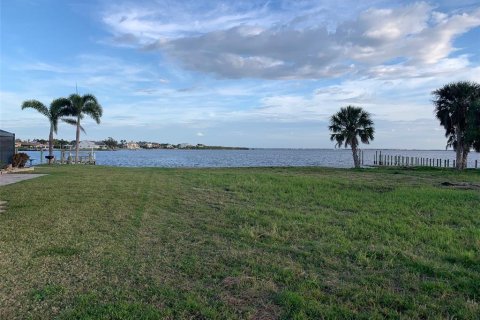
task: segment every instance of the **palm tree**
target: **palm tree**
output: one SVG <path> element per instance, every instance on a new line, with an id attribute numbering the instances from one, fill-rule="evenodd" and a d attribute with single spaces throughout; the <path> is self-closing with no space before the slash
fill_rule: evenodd
<path id="1" fill-rule="evenodd" d="M 445 135 L 447 138 L 447 148 L 451 146 L 456 152 L 456 168 L 460 170 L 466 168 L 468 154 L 472 147 L 478 151 L 480 148 L 480 135 L 478 129 L 480 125 L 480 84 L 473 82 L 462 81 L 454 83 L 450 83 L 432 92 L 434 98 L 435 112 L 436 118 L 440 120 L 440 124 L 445 128 Z"/>
<path id="2" fill-rule="evenodd" d="M 80 136 L 80 130 L 85 132 L 81 126 L 81 120 L 87 115 L 91 117 L 98 124 L 100 123 L 100 119 L 103 113 L 103 110 L 101 106 L 98 102 L 95 96 L 91 94 L 86 94 L 82 96 L 78 94 L 71 94 L 68 98 L 70 102 L 69 109 L 69 115 L 75 117 L 75 120 L 71 120 L 68 122 L 76 126 L 76 144 L 75 163 L 78 163 L 78 159 Z"/>
<path id="3" fill-rule="evenodd" d="M 329 129 L 332 133 L 330 138 L 332 141 L 336 141 L 336 147 L 340 147 L 344 144 L 345 148 L 351 146 L 353 157 L 355 168 L 360 168 L 360 160 L 358 152 L 359 138 L 362 143 L 369 144 L 370 140 L 374 140 L 374 131 L 373 122 L 370 117 L 369 113 L 365 111 L 360 107 L 350 106 L 348 106 L 340 109 L 340 111 L 330 117 L 330 122 Z"/>
<path id="4" fill-rule="evenodd" d="M 54 133 L 57 133 L 58 127 L 58 121 L 68 114 L 68 106 L 70 105 L 70 101 L 65 98 L 60 98 L 53 100 L 48 109 L 44 104 L 37 100 L 27 100 L 22 103 L 21 109 L 31 108 L 36 110 L 43 115 L 47 117 L 50 123 L 49 144 L 49 159 L 48 163 L 51 164 L 53 157 L 53 137 Z"/>

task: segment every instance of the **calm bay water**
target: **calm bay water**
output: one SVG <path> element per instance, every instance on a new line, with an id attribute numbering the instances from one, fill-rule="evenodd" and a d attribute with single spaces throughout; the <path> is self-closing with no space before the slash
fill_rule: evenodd
<path id="1" fill-rule="evenodd" d="M 263 149 L 241 150 L 174 150 L 157 149 L 153 150 L 135 150 L 95 151 L 97 165 L 103 165 L 127 167 L 252 167 L 275 166 L 319 166 L 345 168 L 353 166 L 351 150 L 339 149 Z M 455 158 L 454 151 L 428 150 L 381 150 L 382 154 L 429 158 L 450 159 L 450 164 Z M 364 150 L 364 165 L 373 165 L 373 161 L 376 150 Z M 476 159 L 480 162 L 480 153 L 471 152 L 468 158 L 468 167 L 473 167 Z M 36 160 L 32 164 L 40 164 L 40 151 L 27 151 L 31 158 Z M 60 159 L 60 151 L 55 151 L 55 156 Z M 88 155 L 87 151 L 82 151 L 81 155 Z M 44 157 L 49 153 L 43 152 Z"/>

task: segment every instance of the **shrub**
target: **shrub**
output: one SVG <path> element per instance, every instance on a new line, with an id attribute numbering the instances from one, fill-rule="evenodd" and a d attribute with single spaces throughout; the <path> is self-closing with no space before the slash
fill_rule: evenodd
<path id="1" fill-rule="evenodd" d="M 18 153 L 14 155 L 12 159 L 12 166 L 14 167 L 21 168 L 25 167 L 26 162 L 28 161 L 29 157 L 26 153 Z"/>

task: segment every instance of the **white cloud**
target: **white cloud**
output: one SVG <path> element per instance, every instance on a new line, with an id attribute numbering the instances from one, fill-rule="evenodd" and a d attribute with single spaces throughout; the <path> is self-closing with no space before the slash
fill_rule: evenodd
<path id="1" fill-rule="evenodd" d="M 268 25 L 273 22 L 266 14 L 266 7 L 253 3 L 249 5 L 232 7 L 222 4 L 200 2 L 198 3 L 184 1 L 180 2 L 164 1 L 157 2 L 153 5 L 120 4 L 110 7 L 104 14 L 102 19 L 105 24 L 110 27 L 119 42 L 129 43 L 134 42 L 145 44 L 154 41 L 165 41 L 185 35 L 199 34 L 249 23 L 253 23 L 257 25 Z"/>
<path id="2" fill-rule="evenodd" d="M 325 17 L 325 5 L 303 8 L 290 12 L 290 16 L 278 11 L 267 11 L 266 6 L 249 8 L 243 11 L 235 11 L 226 5 L 194 14 L 191 7 L 184 8 L 180 17 L 165 16 L 171 11 L 162 12 L 163 7 L 152 10 L 123 12 L 121 7 L 117 7 L 115 13 L 106 14 L 104 21 L 115 36 L 135 38 L 138 46 L 151 50 L 159 50 L 176 60 L 185 68 L 227 78 L 302 79 L 317 79 L 351 74 L 362 75 L 378 72 L 378 65 L 391 65 L 390 61 L 401 58 L 402 63 L 384 68 L 402 67 L 439 69 L 455 50 L 452 43 L 455 38 L 473 28 L 480 26 L 480 7 L 467 12 L 450 14 L 439 11 L 424 1 L 408 5 L 385 8 L 370 8 L 344 20 L 339 20 L 332 26 Z"/>

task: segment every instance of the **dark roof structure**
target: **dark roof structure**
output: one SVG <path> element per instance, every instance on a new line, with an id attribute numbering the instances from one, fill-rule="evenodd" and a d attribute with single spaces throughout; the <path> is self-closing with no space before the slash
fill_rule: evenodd
<path id="1" fill-rule="evenodd" d="M 16 135 L 13 133 L 11 133 L 0 129 L 0 137 L 13 137 Z"/>
<path id="2" fill-rule="evenodd" d="M 11 163 L 13 155 L 15 154 L 15 134 L 5 131 L 0 129 L 0 168 L 6 165 Z"/>

